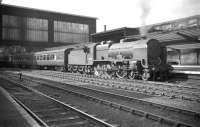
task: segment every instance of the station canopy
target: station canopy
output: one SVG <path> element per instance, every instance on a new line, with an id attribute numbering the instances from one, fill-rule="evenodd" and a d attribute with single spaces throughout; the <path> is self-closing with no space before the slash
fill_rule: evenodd
<path id="1" fill-rule="evenodd" d="M 156 39 L 163 43 L 166 43 L 163 45 L 171 45 L 176 44 L 181 42 L 196 43 L 200 43 L 200 26 L 199 26 L 197 27 L 196 27 L 184 29 L 172 31 L 161 32 L 151 33 L 146 34 L 145 36 L 148 38 Z M 136 38 L 141 38 L 141 36 L 139 35 L 134 36 L 136 35 L 132 36 L 127 36 L 127 39 Z"/>
<path id="2" fill-rule="evenodd" d="M 194 43 L 192 44 L 177 45 L 171 45 L 167 46 L 168 48 L 175 49 L 181 49 L 179 50 L 184 49 L 200 49 L 200 43 Z"/>
<path id="3" fill-rule="evenodd" d="M 140 35 L 127 36 L 127 39 L 136 38 L 141 38 L 144 36 L 148 38 L 156 39 L 163 43 L 165 45 L 171 45 L 178 44 L 183 43 L 181 44 L 188 43 L 200 43 L 200 15 L 197 15 L 193 16 L 185 18 L 172 21 L 170 21 L 162 23 L 146 26 L 141 27 L 140 29 L 144 31 L 146 31 Z"/>
<path id="4" fill-rule="evenodd" d="M 153 38 L 159 40 L 161 42 L 167 42 L 182 41 L 192 41 L 197 42 L 199 41 L 200 43 L 200 27 L 195 27 L 193 28 L 185 29 L 173 31 L 160 33 L 154 34 L 156 33 L 148 34 L 147 37 L 149 38 Z"/>

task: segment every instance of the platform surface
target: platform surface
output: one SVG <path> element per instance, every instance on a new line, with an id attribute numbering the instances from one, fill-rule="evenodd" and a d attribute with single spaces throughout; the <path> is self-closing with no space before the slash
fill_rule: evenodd
<path id="1" fill-rule="evenodd" d="M 0 87 L 0 127 L 39 127 L 39 126 L 28 114 L 25 110 L 16 103 L 2 87 Z"/>

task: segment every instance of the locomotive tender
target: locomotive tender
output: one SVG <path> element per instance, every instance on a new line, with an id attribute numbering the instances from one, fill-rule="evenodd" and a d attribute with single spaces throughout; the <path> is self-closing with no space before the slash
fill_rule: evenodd
<path id="1" fill-rule="evenodd" d="M 166 47 L 163 47 L 159 41 L 154 39 L 143 39 L 141 40 L 126 42 L 114 43 L 110 42 L 98 44 L 99 43 L 87 43 L 84 45 L 76 47 L 57 50 L 36 52 L 30 55 L 32 59 L 27 62 L 30 66 L 34 66 L 41 69 L 47 69 L 64 70 L 70 72 L 76 72 L 89 74 L 93 74 L 100 77 L 105 77 L 110 78 L 116 76 L 120 78 L 132 78 L 130 79 L 139 78 L 145 80 L 151 79 L 155 80 L 157 78 L 163 78 L 163 76 L 166 76 L 169 70 L 169 67 L 166 62 Z M 13 57 L 12 62 L 16 65 L 20 63 L 18 57 Z"/>

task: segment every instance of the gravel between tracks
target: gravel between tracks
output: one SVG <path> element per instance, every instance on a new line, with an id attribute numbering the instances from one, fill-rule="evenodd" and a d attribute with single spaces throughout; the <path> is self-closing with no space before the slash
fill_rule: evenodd
<path id="1" fill-rule="evenodd" d="M 103 105 L 99 103 L 96 103 L 92 101 L 88 101 L 87 99 L 82 98 L 69 94 L 65 92 L 58 91 L 54 89 L 50 88 L 49 89 L 45 87 L 44 89 L 39 85 L 34 87 L 34 88 L 38 88 L 38 90 L 42 91 L 42 92 L 52 96 L 53 97 L 61 101 L 76 107 L 81 110 L 86 111 L 87 113 L 96 115 L 99 119 L 100 118 L 107 120 L 111 123 L 115 123 L 118 125 L 125 127 L 133 127 L 131 126 L 138 127 L 154 127 L 156 126 L 169 127 L 173 125 L 162 124 L 158 122 L 147 119 L 145 117 L 141 117 L 133 114 L 118 110 L 115 109 L 108 106 Z M 7 86 L 8 86 L 8 84 L 4 84 Z M 20 92 L 19 90 L 18 92 Z"/>
<path id="2" fill-rule="evenodd" d="M 162 108 L 149 105 L 142 104 L 128 100 L 126 100 L 123 98 L 116 97 L 110 96 L 106 96 L 103 94 L 96 93 L 91 91 L 85 91 L 77 89 L 75 89 L 66 85 L 62 85 L 62 89 L 63 88 L 66 88 L 64 89 L 70 90 L 70 89 L 74 91 L 75 90 L 76 92 L 85 94 L 99 98 L 109 101 L 113 102 L 130 107 L 138 109 L 144 111 L 148 112 L 165 117 L 175 120 L 180 121 L 191 124 L 198 125 L 196 126 L 200 125 L 200 123 L 196 120 L 194 120 L 194 117 L 191 117 L 184 114 L 181 114 L 178 112 L 171 111 L 167 109 L 162 109 Z M 38 85 L 34 87 L 40 90 L 43 89 L 48 89 L 50 88 L 43 86 L 45 85 Z M 58 86 L 59 86 L 62 84 L 56 83 L 58 84 L 53 84 L 50 82 L 46 82 L 46 84 L 50 84 Z M 120 92 L 124 92 L 126 91 L 122 91 Z"/>

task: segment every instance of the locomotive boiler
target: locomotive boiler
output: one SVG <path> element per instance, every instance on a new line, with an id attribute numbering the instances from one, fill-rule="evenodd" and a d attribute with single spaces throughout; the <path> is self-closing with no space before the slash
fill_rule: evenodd
<path id="1" fill-rule="evenodd" d="M 136 41 L 129 42 L 125 42 L 117 43 L 109 45 L 110 44 L 105 44 L 98 46 L 97 47 L 97 59 L 95 62 L 95 74 L 99 75 L 110 76 L 116 75 L 117 77 L 122 78 L 128 77 L 129 78 L 140 78 L 144 80 L 147 80 L 151 78 L 162 78 L 167 75 L 168 71 L 168 66 L 166 63 L 166 48 L 162 46 L 160 42 L 158 40 L 152 39 L 145 39 Z"/>

